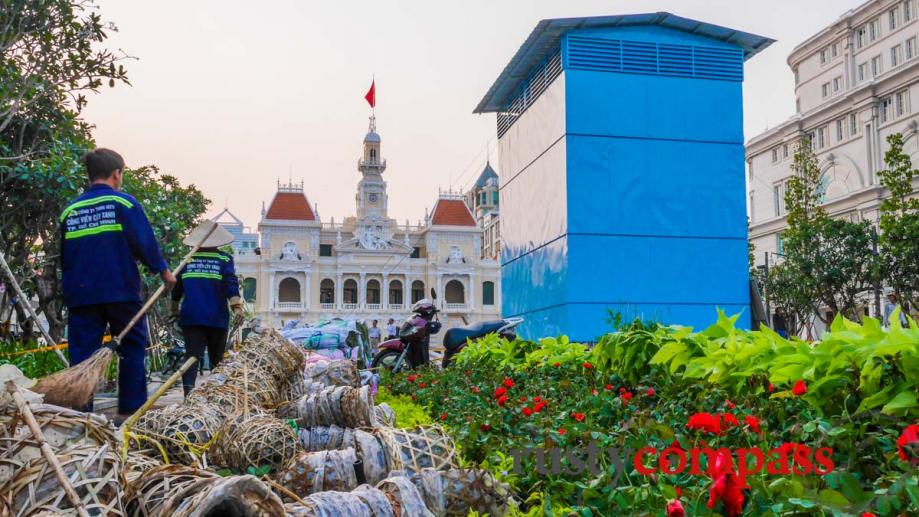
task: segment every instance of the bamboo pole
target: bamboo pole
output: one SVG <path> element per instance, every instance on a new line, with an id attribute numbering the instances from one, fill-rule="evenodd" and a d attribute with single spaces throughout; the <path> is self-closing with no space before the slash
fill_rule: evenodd
<path id="1" fill-rule="evenodd" d="M 80 517 L 90 517 L 81 500 L 66 475 L 57 457 L 46 440 L 27 402 L 13 381 L 7 381 L 6 388 L 13 398 L 22 416 L 35 439 L 39 444 L 41 452 L 52 468 L 67 497 Z"/>
<path id="2" fill-rule="evenodd" d="M 9 280 L 20 302 L 25 309 L 26 313 L 29 317 L 39 329 L 44 338 L 46 339 L 48 346 L 53 346 L 57 344 L 44 327 L 39 323 L 37 315 L 29 300 L 26 297 L 8 264 L 2 251 L 0 251 L 0 266 Z M 69 367 L 70 363 L 59 349 L 55 348 L 54 351 L 65 367 Z"/>

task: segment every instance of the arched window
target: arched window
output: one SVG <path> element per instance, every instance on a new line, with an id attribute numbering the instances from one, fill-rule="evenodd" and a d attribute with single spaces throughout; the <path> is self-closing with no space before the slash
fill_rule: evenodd
<path id="1" fill-rule="evenodd" d="M 376 279 L 372 279 L 367 282 L 366 291 L 366 303 L 371 304 L 379 304 L 381 298 L 380 293 L 380 283 Z"/>
<path id="2" fill-rule="evenodd" d="M 330 279 L 323 279 L 320 284 L 320 303 L 335 303 L 335 289 L 334 282 Z"/>
<path id="3" fill-rule="evenodd" d="M 283 303 L 288 302 L 298 303 L 301 302 L 301 287 L 299 282 L 293 278 L 286 278 L 280 281 L 278 289 L 278 301 Z"/>
<path id="4" fill-rule="evenodd" d="M 419 301 L 424 298 L 425 287 L 423 282 L 419 280 L 414 280 L 411 286 L 411 303 L 415 303 Z"/>
<path id="5" fill-rule="evenodd" d="M 392 280 L 389 285 L 388 303 L 392 305 L 401 305 L 403 302 L 403 283 L 399 280 Z"/>
<path id="6" fill-rule="evenodd" d="M 243 297 L 245 301 L 251 303 L 256 301 L 257 282 L 255 278 L 245 278 L 243 281 Z"/>
<path id="7" fill-rule="evenodd" d="M 482 285 L 482 301 L 483 305 L 488 306 L 494 305 L 494 283 L 490 281 L 485 281 Z"/>
<path id="8" fill-rule="evenodd" d="M 369 152 L 370 161 L 373 162 L 377 161 L 376 160 L 376 150 L 377 149 L 371 148 Z"/>
<path id="9" fill-rule="evenodd" d="M 346 279 L 343 284 L 343 303 L 356 304 L 358 297 L 358 287 L 357 282 L 353 279 Z"/>
<path id="10" fill-rule="evenodd" d="M 450 280 L 445 286 L 445 292 L 444 294 L 446 303 L 465 303 L 464 285 L 459 280 Z"/>

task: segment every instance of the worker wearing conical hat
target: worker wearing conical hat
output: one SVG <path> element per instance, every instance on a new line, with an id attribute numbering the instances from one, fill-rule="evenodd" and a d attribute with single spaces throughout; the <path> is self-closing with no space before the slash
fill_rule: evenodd
<path id="1" fill-rule="evenodd" d="M 91 185 L 84 193 L 68 204 L 61 216 L 61 254 L 63 299 L 68 309 L 68 338 L 71 363 L 75 365 L 87 359 L 101 347 L 106 326 L 115 335 L 122 331 L 129 321 L 141 308 L 141 279 L 137 264 L 139 260 L 154 274 L 159 274 L 168 287 L 176 282 L 163 257 L 143 208 L 135 198 L 120 191 L 123 179 L 124 159 L 112 150 L 100 148 L 87 153 L 83 158 Z M 143 405 L 147 398 L 145 364 L 147 333 L 146 321 L 143 317 L 128 333 L 119 346 L 118 410 L 121 418 L 132 413 Z"/>
<path id="2" fill-rule="evenodd" d="M 185 267 L 178 272 L 178 281 L 172 292 L 172 307 L 170 320 L 181 327 L 185 341 L 186 358 L 197 357 L 198 363 L 183 374 L 183 388 L 186 396 L 194 387 L 205 350 L 207 350 L 211 368 L 217 367 L 225 352 L 230 317 L 228 305 L 232 308 L 234 323 L 241 323 L 244 316 L 232 254 L 223 252 L 218 248 L 231 244 L 235 237 L 222 227 L 218 227 L 207 239 Z M 193 234 L 185 239 L 186 244 L 199 242 L 200 237 Z"/>

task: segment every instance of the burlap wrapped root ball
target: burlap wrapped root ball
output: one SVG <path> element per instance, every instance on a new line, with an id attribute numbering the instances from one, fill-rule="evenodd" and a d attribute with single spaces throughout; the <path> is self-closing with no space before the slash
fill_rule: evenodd
<path id="1" fill-rule="evenodd" d="M 390 428 L 377 428 L 374 433 L 382 444 L 386 454 L 387 462 L 391 470 L 406 470 L 418 472 L 425 468 L 433 468 L 439 470 L 446 470 L 458 468 L 455 446 L 452 440 L 443 429 L 438 426 L 421 426 L 411 430 Z"/>
<path id="2" fill-rule="evenodd" d="M 295 457 L 300 450 L 297 433 L 287 422 L 268 415 L 258 415 L 248 418 L 242 417 L 229 421 L 218 443 L 214 461 L 238 472 L 246 472 L 249 467 L 259 468 L 267 466 L 273 471 Z"/>
<path id="3" fill-rule="evenodd" d="M 294 418 L 300 427 L 328 426 L 337 425 L 342 427 L 359 428 L 370 428 L 375 426 L 376 422 L 374 411 L 373 399 L 368 386 L 359 388 L 340 386 L 325 388 L 319 392 L 304 396 L 282 414 L 289 418 Z"/>
<path id="4" fill-rule="evenodd" d="M 48 404 L 30 404 L 33 414 L 47 441 L 53 450 L 60 450 L 81 443 L 97 446 L 108 444 L 112 446 L 116 445 L 115 430 L 111 423 L 103 416 L 91 413 L 85 413 Z M 0 485 L 10 479 L 17 470 L 30 460 L 41 457 L 40 444 L 37 442 L 15 406 L 8 405 L 0 408 Z"/>
<path id="5" fill-rule="evenodd" d="M 396 517 L 391 504 L 385 493 L 368 485 L 362 485 L 352 491 L 347 493 L 333 491 L 317 493 L 304 497 L 302 502 L 290 503 L 285 506 L 288 517 Z"/>
<path id="6" fill-rule="evenodd" d="M 98 446 L 85 443 L 80 443 L 54 452 L 84 507 L 90 515 L 123 516 L 122 490 L 125 483 L 117 454 L 109 444 Z M 74 514 L 73 506 L 62 488 L 52 466 L 41 456 L 30 460 L 11 477 L 0 489 L 3 495 L 1 515 L 17 517 L 32 515 L 41 512 L 63 512 Z"/>
<path id="7" fill-rule="evenodd" d="M 307 381 L 318 382 L 326 386 L 341 386 L 360 387 L 360 376 L 356 364 L 350 360 L 336 360 L 334 361 L 324 361 L 311 364 L 306 366 L 304 370 L 304 376 Z"/>
<path id="8" fill-rule="evenodd" d="M 429 510 L 439 517 L 448 516 L 465 516 L 474 511 L 480 514 L 503 515 L 508 512 L 508 503 L 511 497 L 511 491 L 509 486 L 496 480 L 489 471 L 474 469 L 453 469 L 441 471 L 427 468 L 418 472 L 402 471 L 392 471 L 390 477 L 407 476 L 420 491 Z"/>
<path id="9" fill-rule="evenodd" d="M 343 428 L 336 425 L 330 426 L 320 426 L 304 428 L 299 429 L 299 441 L 304 450 L 308 452 L 312 452 L 342 449 L 350 447 L 354 447 L 354 430 L 349 428 Z"/>
<path id="10" fill-rule="evenodd" d="M 359 486 L 355 470 L 355 464 L 357 460 L 354 448 L 347 449 L 315 452 L 302 452 L 296 456 L 279 471 L 276 478 L 278 483 L 293 493 L 299 495 L 312 494 L 324 491 L 349 491 Z"/>
<path id="11" fill-rule="evenodd" d="M 376 488 L 382 491 L 387 497 L 393 509 L 395 515 L 402 517 L 435 517 L 427 507 L 421 493 L 408 477 L 400 476 L 390 476 L 377 484 Z"/>
<path id="12" fill-rule="evenodd" d="M 285 516 L 282 502 L 267 485 L 253 476 L 248 475 L 222 477 L 212 472 L 179 465 L 169 465 L 154 468 L 143 473 L 128 487 L 125 497 L 125 508 L 131 517 L 218 517 Z"/>
<path id="13" fill-rule="evenodd" d="M 381 425 L 387 427 L 396 427 L 396 415 L 394 409 L 386 403 L 382 403 L 374 406 L 374 413 L 376 421 Z"/>

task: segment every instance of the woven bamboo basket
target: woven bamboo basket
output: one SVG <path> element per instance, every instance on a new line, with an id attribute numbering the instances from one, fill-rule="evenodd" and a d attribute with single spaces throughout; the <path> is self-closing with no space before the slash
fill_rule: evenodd
<path id="1" fill-rule="evenodd" d="M 373 399 L 368 386 L 358 388 L 339 386 L 323 388 L 320 392 L 304 396 L 293 405 L 280 413 L 290 418 L 294 418 L 300 427 L 329 426 L 334 425 L 353 428 L 372 428 L 376 423 L 374 411 Z"/>
<path id="2" fill-rule="evenodd" d="M 276 331 L 272 329 L 252 339 L 246 341 L 234 360 L 248 365 L 253 368 L 270 372 L 277 384 L 284 386 L 293 375 L 302 370 L 305 361 L 305 357 L 298 347 L 290 342 Z"/>
<path id="3" fill-rule="evenodd" d="M 202 455 L 211 448 L 214 442 L 219 435 L 226 419 L 223 413 L 211 405 L 190 404 L 178 407 L 168 418 L 159 433 L 150 433 L 150 437 L 158 441 L 165 450 L 170 462 L 188 464 L 197 464 L 201 462 Z"/>
<path id="4" fill-rule="evenodd" d="M 396 427 L 396 415 L 394 409 L 386 403 L 382 403 L 374 406 L 374 412 L 375 418 L 379 425 L 387 427 Z"/>
<path id="5" fill-rule="evenodd" d="M 133 450 L 129 450 L 123 465 L 123 471 L 124 477 L 128 484 L 145 472 L 159 466 L 163 465 L 161 457 L 153 456 L 159 452 L 151 450 L 142 452 Z"/>
<path id="6" fill-rule="evenodd" d="M 383 445 L 390 470 L 406 470 L 418 472 L 425 468 L 433 468 L 439 470 L 446 470 L 458 468 L 455 446 L 444 430 L 438 426 L 423 426 L 410 430 L 391 428 L 379 428 L 373 432 Z"/>
<path id="7" fill-rule="evenodd" d="M 118 456 L 108 444 L 98 446 L 82 443 L 55 452 L 65 474 L 70 480 L 85 509 L 92 515 L 123 516 L 122 489 L 124 485 Z M 44 457 L 38 457 L 27 462 L 0 490 L 4 495 L 1 503 L 4 507 L 2 514 L 17 517 L 31 515 L 42 512 L 75 513 L 53 470 Z"/>
<path id="8" fill-rule="evenodd" d="M 415 485 L 407 477 L 401 476 L 390 476 L 377 484 L 376 488 L 384 492 L 388 499 L 395 515 L 399 517 L 434 517 L 434 514 L 430 512 L 426 506 L 422 495 Z"/>
<path id="9" fill-rule="evenodd" d="M 266 410 L 274 409 L 281 403 L 280 396 L 281 391 L 273 377 L 267 371 L 253 369 L 249 365 L 243 364 L 230 372 L 223 384 L 228 389 L 235 389 L 245 394 L 244 405 L 255 407 Z"/>
<path id="10" fill-rule="evenodd" d="M 168 465 L 154 468 L 143 473 L 128 488 L 125 495 L 125 508 L 131 517 L 232 517 L 281 516 L 285 515 L 282 502 L 266 485 L 251 475 L 222 477 L 212 472 L 179 465 Z"/>
<path id="11" fill-rule="evenodd" d="M 105 417 L 91 413 L 85 413 L 48 404 L 32 404 L 31 408 L 36 421 L 50 446 L 55 450 L 63 449 L 78 443 L 85 443 L 97 446 L 116 443 L 114 428 Z M 40 447 L 13 404 L 0 408 L 0 485 L 12 477 L 14 473 L 28 461 L 41 456 Z"/>
<path id="12" fill-rule="evenodd" d="M 360 376 L 355 363 L 350 360 L 335 360 L 337 361 L 321 362 L 315 363 L 307 366 L 304 371 L 304 376 L 307 381 L 318 382 L 327 386 L 341 386 L 360 387 Z"/>
<path id="13" fill-rule="evenodd" d="M 150 410 L 143 414 L 133 425 L 132 430 L 138 432 L 145 434 L 161 434 L 166 424 L 180 406 L 173 404 L 162 408 Z"/>
<path id="14" fill-rule="evenodd" d="M 196 405 L 210 405 L 222 413 L 225 418 L 246 411 L 247 404 L 261 408 L 260 404 L 256 404 L 255 400 L 251 399 L 247 392 L 235 383 L 227 383 L 225 384 L 208 384 L 200 386 L 191 391 L 186 398 L 185 403 Z"/>
<path id="15" fill-rule="evenodd" d="M 354 448 L 314 452 L 303 452 L 291 459 L 278 473 L 276 478 L 279 484 L 298 495 L 309 494 L 332 490 L 337 491 L 349 491 L 357 487 L 358 483 L 354 465 L 357 460 Z"/>
<path id="16" fill-rule="evenodd" d="M 257 468 L 267 465 L 273 470 L 289 461 L 300 451 L 297 433 L 284 421 L 271 416 L 257 415 L 249 418 L 242 417 L 227 423 L 226 429 L 218 442 L 214 461 L 239 472 L 246 472 L 249 466 Z"/>
<path id="17" fill-rule="evenodd" d="M 333 491 L 316 493 L 303 498 L 302 502 L 287 504 L 285 507 L 288 517 L 395 517 L 395 513 L 385 493 L 368 485 L 362 485 L 349 493 L 337 492 Z"/>
<path id="18" fill-rule="evenodd" d="M 423 469 L 419 472 L 401 471 L 393 471 L 390 476 L 407 476 L 419 490 L 428 509 L 439 517 L 448 516 L 467 516 L 472 510 L 481 514 L 502 515 L 507 513 L 511 492 L 508 485 L 498 482 L 488 471 L 473 469 L 454 469 L 443 471 L 432 469 Z"/>

